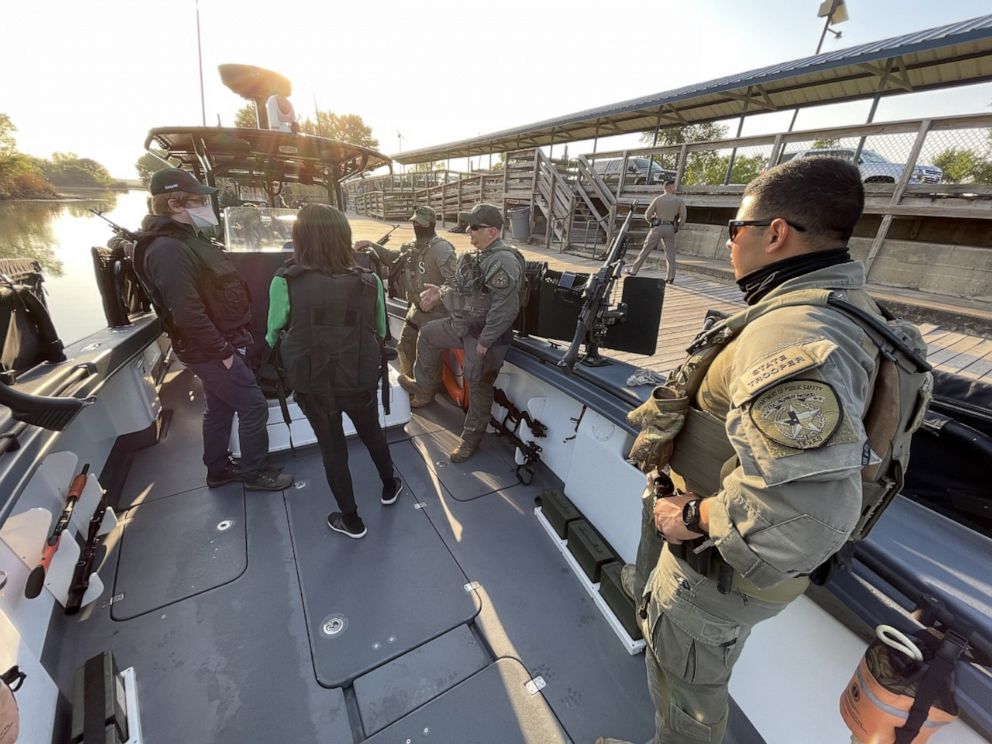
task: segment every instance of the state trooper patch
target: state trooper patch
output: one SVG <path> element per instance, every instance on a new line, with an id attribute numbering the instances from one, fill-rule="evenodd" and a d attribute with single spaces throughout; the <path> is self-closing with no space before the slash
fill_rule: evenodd
<path id="1" fill-rule="evenodd" d="M 843 420 L 843 409 L 837 395 L 829 384 L 815 380 L 790 380 L 779 384 L 761 394 L 751 406 L 749 414 L 754 425 L 771 441 L 788 448 L 801 450 L 814 449 L 825 445 L 837 431 Z"/>
<path id="2" fill-rule="evenodd" d="M 511 283 L 511 280 L 508 274 L 504 269 L 500 268 L 493 276 L 489 283 L 493 288 L 500 289 L 504 289 L 510 287 Z"/>

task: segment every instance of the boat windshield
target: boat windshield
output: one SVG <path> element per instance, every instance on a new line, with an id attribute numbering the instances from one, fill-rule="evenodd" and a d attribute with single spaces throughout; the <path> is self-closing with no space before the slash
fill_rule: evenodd
<path id="1" fill-rule="evenodd" d="M 292 240 L 292 228 L 297 216 L 297 210 L 288 208 L 276 208 L 248 204 L 240 206 L 228 207 L 224 209 L 224 227 L 225 245 L 228 251 L 237 252 L 272 252 L 284 250 L 285 245 Z"/>

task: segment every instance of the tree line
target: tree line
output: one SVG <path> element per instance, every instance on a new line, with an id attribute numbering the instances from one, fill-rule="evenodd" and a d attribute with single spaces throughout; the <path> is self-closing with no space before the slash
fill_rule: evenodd
<path id="1" fill-rule="evenodd" d="M 0 199 L 27 198 L 43 198 L 56 196 L 58 188 L 88 187 L 115 188 L 125 185 L 112 178 L 105 167 L 93 159 L 81 157 L 73 153 L 54 153 L 51 159 L 38 158 L 18 151 L 15 136 L 16 128 L 8 115 L 0 112 Z"/>

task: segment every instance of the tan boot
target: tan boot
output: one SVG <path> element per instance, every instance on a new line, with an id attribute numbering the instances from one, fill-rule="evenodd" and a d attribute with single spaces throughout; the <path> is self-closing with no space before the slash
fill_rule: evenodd
<path id="1" fill-rule="evenodd" d="M 426 406 L 434 401 L 434 394 L 421 391 L 416 384 L 414 378 L 409 375 L 400 375 L 398 379 L 401 388 L 410 394 L 410 408 L 418 408 Z"/>
<path id="2" fill-rule="evenodd" d="M 460 463 L 466 461 L 476 452 L 480 445 L 482 436 L 474 436 L 466 435 L 464 432 L 457 445 L 450 454 L 450 460 L 454 463 Z"/>
<path id="3" fill-rule="evenodd" d="M 635 587 L 636 581 L 636 568 L 634 564 L 625 564 L 621 569 L 620 575 L 621 583 L 621 587 L 625 594 L 636 603 L 639 599 L 636 593 Z"/>

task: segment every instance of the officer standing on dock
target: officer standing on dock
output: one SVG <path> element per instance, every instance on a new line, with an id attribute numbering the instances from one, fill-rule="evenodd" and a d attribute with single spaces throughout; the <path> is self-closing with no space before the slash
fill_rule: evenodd
<path id="1" fill-rule="evenodd" d="M 864 474 L 886 454 L 908 446 L 909 433 L 893 425 L 887 404 L 879 427 L 868 405 L 873 395 L 888 403 L 891 386 L 880 391 L 878 370 L 884 362 L 875 339 L 850 315 L 826 304 L 827 295 L 885 323 L 877 306 L 865 290 L 864 265 L 851 259 L 846 245 L 864 208 L 864 192 L 858 168 L 837 158 L 798 158 L 758 177 L 746 187 L 736 219 L 729 224 L 731 262 L 749 308 L 701 333 L 689 349 L 690 356 L 633 416 L 645 427 L 631 455 L 648 475 L 636 569 L 623 571 L 624 586 L 638 604 L 645 641 L 648 686 L 656 707 L 656 742 L 721 742 L 728 722 L 728 679 L 754 624 L 776 615 L 809 587 L 809 575 L 841 548 L 860 521 L 863 499 L 877 493 Z M 914 411 L 926 405 L 928 375 L 922 373 L 915 389 L 910 386 Z M 926 347 L 916 329 L 907 324 L 904 342 L 923 354 Z M 651 431 L 652 420 L 675 437 L 673 449 L 664 431 Z M 687 414 L 684 427 L 672 417 L 680 409 Z M 671 479 L 662 469 L 670 463 Z"/>
<path id="2" fill-rule="evenodd" d="M 204 463 L 207 467 L 207 486 L 214 487 L 233 482 L 243 482 L 248 490 L 282 490 L 292 485 L 293 477 L 267 468 L 268 440 L 267 432 L 268 404 L 244 358 L 252 341 L 250 300 L 245 284 L 219 245 L 200 236 L 197 230 L 215 227 L 219 222 L 209 197 L 218 190 L 199 183 L 192 175 L 180 169 L 169 168 L 155 172 L 150 179 L 151 213 L 145 219 L 134 251 L 134 269 L 148 291 L 170 337 L 177 357 L 201 380 L 206 405 L 203 420 Z M 239 419 L 240 464 L 231 460 L 228 447 L 235 412 Z"/>
<path id="3" fill-rule="evenodd" d="M 675 181 L 669 180 L 664 183 L 664 193 L 653 199 L 645 212 L 644 219 L 651 225 L 644 241 L 643 246 L 632 267 L 626 270 L 629 275 L 636 276 L 648 256 L 663 242 L 667 266 L 667 282 L 673 284 L 676 272 L 676 235 L 680 225 L 686 221 L 686 209 L 685 202 L 675 194 Z"/>
<path id="4" fill-rule="evenodd" d="M 391 286 L 395 284 L 400 295 L 410 303 L 397 348 L 399 367 L 401 374 L 412 376 L 419 330 L 429 322 L 447 317 L 447 310 L 441 304 L 428 311 L 421 307 L 420 295 L 429 284 L 440 286 L 450 281 L 454 275 L 457 259 L 454 248 L 451 243 L 436 234 L 436 213 L 428 206 L 420 206 L 415 209 L 410 219 L 413 224 L 416 240 L 401 246 L 399 250 L 393 250 L 369 241 L 357 241 L 354 247 L 356 251 L 371 249 L 387 267 Z"/>
<path id="5" fill-rule="evenodd" d="M 411 407 L 421 407 L 431 402 L 441 380 L 441 351 L 453 348 L 464 350 L 464 378 L 468 386 L 469 406 L 459 444 L 451 453 L 451 462 L 464 462 L 478 449 L 491 417 L 495 381 L 512 340 L 512 327 L 521 305 L 521 295 L 525 282 L 525 260 L 521 254 L 501 239 L 503 220 L 499 208 L 490 204 L 480 204 L 460 216 L 467 224 L 474 251 L 459 256 L 454 277 L 442 287 L 428 283 L 420 299 L 420 307 L 428 312 L 442 302 L 451 317 L 430 322 L 421 328 L 413 376 L 404 375 L 399 378 L 401 386 L 411 394 Z"/>

